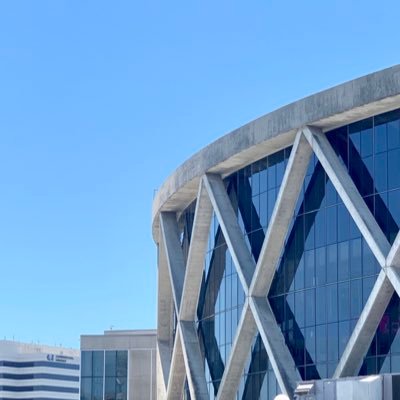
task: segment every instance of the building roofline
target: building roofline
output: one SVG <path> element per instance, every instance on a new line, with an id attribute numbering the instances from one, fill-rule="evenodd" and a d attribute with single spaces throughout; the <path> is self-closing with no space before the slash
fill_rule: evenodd
<path id="1" fill-rule="evenodd" d="M 400 65 L 391 67 L 347 82 L 304 98 L 276 110 L 252 121 L 218 139 L 196 153 L 175 170 L 166 180 L 156 194 L 153 201 L 152 218 L 153 239 L 158 242 L 159 225 L 158 216 L 161 211 L 170 211 L 181 212 L 195 199 L 197 192 L 200 177 L 207 172 L 218 173 L 224 177 L 253 162 L 292 144 L 297 130 L 307 125 L 318 127 L 325 131 L 359 120 L 400 107 Z"/>

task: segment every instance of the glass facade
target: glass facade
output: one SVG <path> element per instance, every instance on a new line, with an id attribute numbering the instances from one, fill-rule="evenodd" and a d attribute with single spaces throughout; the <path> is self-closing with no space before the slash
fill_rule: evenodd
<path id="1" fill-rule="evenodd" d="M 127 400 L 128 355 L 128 351 L 81 351 L 81 383 L 80 400 Z"/>
<path id="2" fill-rule="evenodd" d="M 331 377 L 380 271 L 380 267 L 318 160 L 312 156 L 268 298 L 296 366 L 303 380 Z M 394 241 L 400 222 L 400 109 L 348 125 L 327 133 L 328 139 L 345 166 L 359 191 L 390 243 Z M 215 398 L 235 335 L 245 298 L 237 273 L 215 215 L 211 224 L 198 312 L 198 333 L 205 360 L 205 372 L 211 400 Z M 227 190 L 247 244 L 255 261 L 257 261 L 290 153 L 291 148 L 286 148 L 226 177 Z M 400 372 L 400 303 L 395 293 L 378 327 L 371 346 L 359 373 Z M 236 399 L 271 399 L 280 391 L 260 336 L 255 336 Z M 192 204 L 181 216 L 181 242 L 185 255 L 189 247 L 195 204 Z"/>

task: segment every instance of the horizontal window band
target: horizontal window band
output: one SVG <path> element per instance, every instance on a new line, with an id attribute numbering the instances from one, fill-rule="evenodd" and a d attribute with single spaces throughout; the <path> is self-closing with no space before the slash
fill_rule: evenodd
<path id="1" fill-rule="evenodd" d="M 79 364 L 72 364 L 62 363 L 47 361 L 33 361 L 25 362 L 27 361 L 22 362 L 12 361 L 0 361 L 0 368 L 1 366 L 8 367 L 23 368 L 32 367 L 48 367 L 59 368 L 64 369 L 79 370 Z"/>
<path id="2" fill-rule="evenodd" d="M 27 386 L 18 386 L 0 385 L 0 391 L 19 392 L 45 391 L 55 392 L 66 393 L 79 393 L 79 389 L 77 388 L 73 388 L 54 386 L 47 385 Z"/>
<path id="3" fill-rule="evenodd" d="M 30 398 L 24 398 L 21 400 L 67 400 L 65 399 L 58 398 L 46 397 L 32 397 Z M 16 398 L 5 397 L 1 397 L 0 395 L 0 400 L 16 400 Z"/>
<path id="4" fill-rule="evenodd" d="M 0 378 L 7 379 L 19 380 L 42 379 L 48 379 L 61 380 L 68 381 L 79 382 L 79 376 L 64 375 L 47 373 L 38 373 L 24 374 L 4 373 L 0 373 Z"/>

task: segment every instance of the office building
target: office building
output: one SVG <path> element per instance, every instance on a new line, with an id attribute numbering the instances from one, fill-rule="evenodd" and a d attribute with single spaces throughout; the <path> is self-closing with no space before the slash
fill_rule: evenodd
<path id="1" fill-rule="evenodd" d="M 159 399 L 272 399 L 281 392 L 292 398 L 297 387 L 303 381 L 400 372 L 400 238 L 398 234 L 400 222 L 400 66 L 394 66 L 329 89 L 295 102 L 263 116 L 220 138 L 191 157 L 170 176 L 158 191 L 153 203 L 153 236 L 158 248 L 158 290 L 157 363 Z"/>
<path id="2" fill-rule="evenodd" d="M 79 369 L 80 363 L 79 350 L 67 349 L 55 346 L 49 346 L 38 344 L 30 344 L 4 340 L 0 340 L 0 400 L 17 399 L 42 400 L 46 399 L 53 400 L 79 400 Z"/>
<path id="3" fill-rule="evenodd" d="M 81 342 L 81 400 L 156 400 L 156 330 L 112 330 L 104 332 L 104 335 L 81 335 Z"/>

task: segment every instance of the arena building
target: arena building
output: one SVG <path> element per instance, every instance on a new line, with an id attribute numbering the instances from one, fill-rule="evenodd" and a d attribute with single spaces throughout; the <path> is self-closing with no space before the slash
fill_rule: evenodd
<path id="1" fill-rule="evenodd" d="M 153 236 L 158 248 L 158 274 L 157 379 L 159 399 L 273 399 L 279 392 L 293 397 L 296 388 L 301 381 L 400 372 L 400 238 L 398 234 L 400 222 L 400 66 L 394 66 L 310 96 L 265 115 L 222 137 L 191 157 L 168 178 L 157 193 L 153 203 Z"/>

